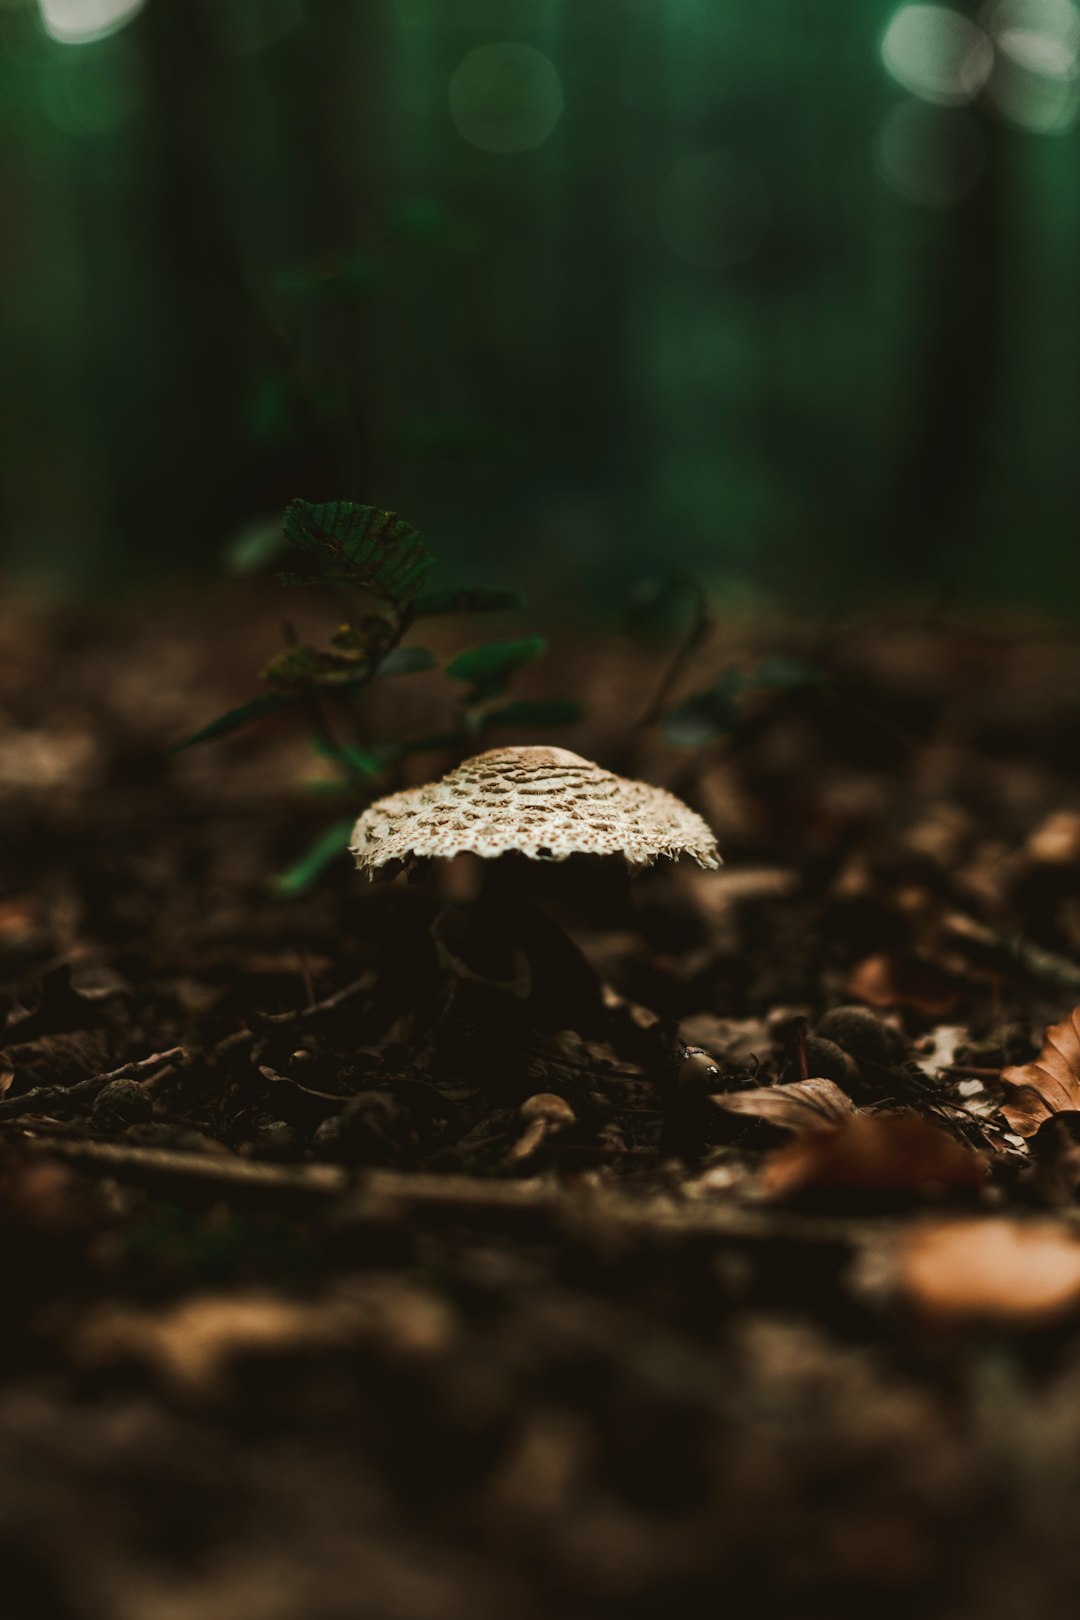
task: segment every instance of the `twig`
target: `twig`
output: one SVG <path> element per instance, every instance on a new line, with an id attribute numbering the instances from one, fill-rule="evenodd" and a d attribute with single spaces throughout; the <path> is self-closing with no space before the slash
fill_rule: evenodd
<path id="1" fill-rule="evenodd" d="M 799 1017 L 794 1022 L 795 1040 L 800 1080 L 805 1083 L 810 1079 L 807 1043 L 807 1021 L 805 1017 Z"/>
<path id="2" fill-rule="evenodd" d="M 339 1196 L 349 1183 L 346 1171 L 340 1166 L 314 1165 L 299 1167 L 264 1164 L 225 1155 L 180 1151 L 57 1136 L 26 1133 L 14 1138 L 20 1146 L 42 1155 L 59 1158 L 83 1170 L 176 1193 L 183 1190 L 216 1198 L 251 1195 L 311 1203 Z"/>
<path id="3" fill-rule="evenodd" d="M 126 1079 L 141 1079 L 168 1063 L 189 1064 L 197 1054 L 184 1047 L 175 1047 L 123 1065 L 109 1072 L 85 1079 L 70 1086 L 55 1086 L 37 1087 L 21 1095 L 0 1100 L 0 1121 L 15 1118 L 28 1113 L 46 1113 L 83 1103 L 94 1098 L 111 1082 Z"/>
<path id="4" fill-rule="evenodd" d="M 663 674 L 650 704 L 634 725 L 634 730 L 643 730 L 661 717 L 668 699 L 694 654 L 712 627 L 707 595 L 700 582 L 688 575 L 682 582 L 690 587 L 695 596 L 695 612 L 689 630 L 676 649 Z"/>
<path id="5" fill-rule="evenodd" d="M 962 913 L 955 913 L 944 919 L 947 932 L 963 946 L 981 948 L 990 954 L 1005 958 L 1033 978 L 1075 993 L 1080 993 L 1080 966 L 1068 958 L 1025 939 L 1021 936 L 1007 936 Z"/>
<path id="6" fill-rule="evenodd" d="M 275 1025 L 289 1024 L 336 1010 L 339 1006 L 372 988 L 373 981 L 369 973 L 318 1001 L 299 1009 L 278 1013 L 258 1015 L 257 1023 Z"/>

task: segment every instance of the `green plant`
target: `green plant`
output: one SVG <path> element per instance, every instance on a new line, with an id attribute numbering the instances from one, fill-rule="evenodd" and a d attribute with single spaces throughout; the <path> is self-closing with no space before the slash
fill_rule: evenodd
<path id="1" fill-rule="evenodd" d="M 516 673 L 545 653 L 547 642 L 538 635 L 484 642 L 460 652 L 444 668 L 455 687 L 454 719 L 449 729 L 419 736 L 375 740 L 370 734 L 359 701 L 373 681 L 433 670 L 438 662 L 428 648 L 404 643 L 418 620 L 438 615 L 487 613 L 521 609 L 518 593 L 484 587 L 424 590 L 434 560 L 419 533 L 395 513 L 351 502 L 315 503 L 297 499 L 285 509 L 281 537 L 302 555 L 304 570 L 278 575 L 284 585 L 319 585 L 345 596 L 349 611 L 323 648 L 293 639 L 262 671 L 267 689 L 176 742 L 173 752 L 220 738 L 271 714 L 298 708 L 306 717 L 312 746 L 333 773 L 312 786 L 314 792 L 349 802 L 351 814 L 331 824 L 277 881 L 279 892 L 293 894 L 305 891 L 346 845 L 356 813 L 387 788 L 386 777 L 404 756 L 424 750 L 467 750 L 493 728 L 564 726 L 581 718 L 581 705 L 569 700 L 503 700 Z M 276 537 L 262 540 L 267 555 Z"/>
<path id="2" fill-rule="evenodd" d="M 674 645 L 652 701 L 637 722 L 639 729 L 658 723 L 667 742 L 678 748 L 696 749 L 737 734 L 745 722 L 744 699 L 753 692 L 780 695 L 829 684 L 827 675 L 813 664 L 781 652 L 769 654 L 752 668 L 731 664 L 715 680 L 672 705 L 670 701 L 681 680 L 716 627 L 706 588 L 693 576 L 679 572 L 638 586 L 626 616 L 626 630 L 637 640 L 650 647 Z"/>

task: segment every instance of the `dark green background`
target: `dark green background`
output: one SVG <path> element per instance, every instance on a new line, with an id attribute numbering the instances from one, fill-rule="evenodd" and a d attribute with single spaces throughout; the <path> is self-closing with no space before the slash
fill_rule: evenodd
<path id="1" fill-rule="evenodd" d="M 951 599 L 991 595 L 1068 607 L 1080 578 L 1074 538 L 1079 504 L 1080 132 L 1031 133 L 1002 118 L 988 95 L 935 117 L 979 141 L 982 175 L 956 206 L 932 208 L 896 192 L 874 162 L 883 121 L 908 95 L 883 67 L 880 42 L 897 6 L 874 0 L 150 0 L 126 26 L 90 44 L 47 38 L 35 0 L 0 4 L 0 200 L 3 204 L 0 553 L 10 566 L 43 565 L 92 584 L 212 563 L 227 537 L 297 496 L 358 498 L 401 509 L 452 565 L 584 596 L 671 566 L 688 566 L 735 595 L 744 587 L 797 605 L 881 590 Z M 449 83 L 467 51 L 503 41 L 530 43 L 554 64 L 565 106 L 549 137 L 533 150 L 492 153 L 463 138 L 450 111 Z M 719 150 L 749 182 L 749 249 L 733 263 L 697 265 L 673 250 L 663 222 L 672 171 L 684 159 Z"/>

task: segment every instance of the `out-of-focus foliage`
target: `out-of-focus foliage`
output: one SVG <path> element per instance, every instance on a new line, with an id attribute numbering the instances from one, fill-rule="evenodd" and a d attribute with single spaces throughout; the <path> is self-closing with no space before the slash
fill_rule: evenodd
<path id="1" fill-rule="evenodd" d="M 4 0 L 0 7 L 0 191 L 6 246 L 0 261 L 0 559 L 102 581 L 212 562 L 227 542 L 233 569 L 254 568 L 274 550 L 265 521 L 299 490 L 401 501 L 463 571 L 517 552 L 530 578 L 564 599 L 673 568 L 695 572 L 712 588 L 764 590 L 796 604 L 845 599 L 881 583 L 945 600 L 990 593 L 1059 604 L 1077 598 L 1080 467 L 1073 444 L 1080 405 L 1080 216 L 1073 202 L 1080 133 L 1080 10 L 1075 0 L 754 0 L 361 0 Z"/>
<path id="2" fill-rule="evenodd" d="M 329 638 L 334 650 L 298 641 L 289 625 L 290 643 L 265 666 L 261 677 L 271 690 L 235 707 L 175 742 L 173 752 L 216 740 L 286 708 L 301 706 L 306 716 L 312 749 L 332 768 L 332 775 L 313 784 L 318 795 L 352 801 L 357 812 L 377 795 L 385 772 L 404 756 L 422 751 L 467 752 L 472 740 L 491 728 L 552 728 L 575 723 L 583 714 L 580 704 L 567 700 L 512 700 L 492 709 L 492 700 L 503 697 L 517 673 L 547 652 L 547 641 L 540 636 L 490 641 L 461 651 L 445 666 L 445 674 L 457 683 L 451 728 L 441 733 L 373 740 L 362 702 L 366 687 L 379 678 L 422 673 L 438 667 L 430 650 L 402 644 L 419 613 L 446 613 L 454 602 L 462 612 L 497 612 L 519 602 L 517 593 L 479 586 L 428 594 L 426 611 L 418 589 L 436 563 L 419 533 L 396 513 L 345 500 L 319 504 L 298 498 L 287 506 L 280 527 L 285 539 L 309 566 L 309 575 L 280 574 L 283 585 L 312 585 L 333 591 L 351 615 Z M 351 822 L 341 821 L 324 832 L 278 880 L 280 893 L 303 893 L 344 849 Z"/>

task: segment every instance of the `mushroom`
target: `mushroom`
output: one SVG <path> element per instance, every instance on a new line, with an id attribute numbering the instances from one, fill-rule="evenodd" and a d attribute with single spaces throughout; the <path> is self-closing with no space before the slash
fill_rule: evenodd
<path id="1" fill-rule="evenodd" d="M 359 868 L 373 877 L 467 854 L 485 862 L 485 880 L 475 906 L 443 906 L 431 929 L 442 977 L 442 1016 L 454 1020 L 453 1048 L 488 1071 L 504 1070 L 503 1091 L 522 1053 L 537 1032 L 569 1028 L 607 1036 L 619 1021 L 604 1003 L 599 979 L 570 938 L 536 905 L 533 896 L 539 863 L 560 862 L 572 856 L 619 856 L 631 871 L 686 854 L 707 870 L 720 865 L 714 837 L 703 819 L 665 789 L 619 777 L 563 748 L 529 746 L 494 749 L 464 761 L 439 781 L 390 795 L 371 804 L 356 823 L 350 847 Z"/>
<path id="2" fill-rule="evenodd" d="M 621 855 L 631 869 L 652 865 L 658 858 L 688 855 L 704 868 L 714 869 L 720 865 L 715 839 L 704 820 L 668 791 L 641 782 L 621 778 L 565 749 L 528 746 L 493 749 L 467 760 L 437 782 L 399 792 L 374 802 L 357 821 L 350 847 L 359 868 L 372 875 L 389 863 L 451 857 L 467 852 L 489 860 L 514 852 L 534 861 L 562 861 L 572 855 Z"/>

